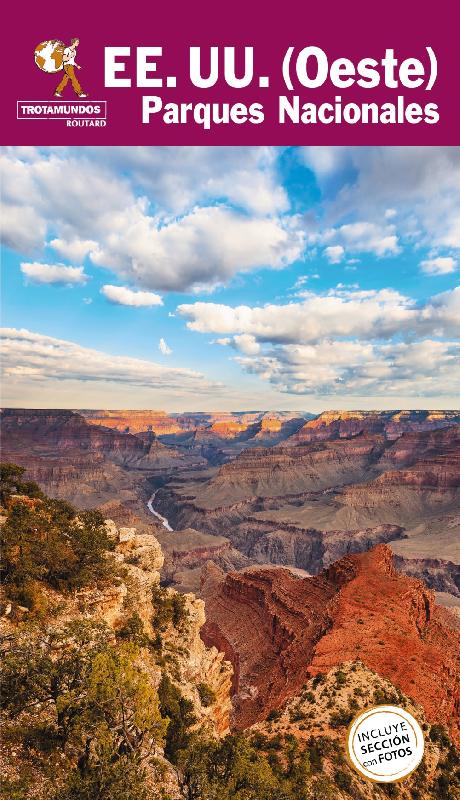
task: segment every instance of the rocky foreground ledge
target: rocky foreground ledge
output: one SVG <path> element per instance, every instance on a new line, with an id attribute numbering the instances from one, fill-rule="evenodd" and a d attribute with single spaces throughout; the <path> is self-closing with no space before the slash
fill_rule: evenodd
<path id="1" fill-rule="evenodd" d="M 156 611 L 154 602 L 155 588 L 159 586 L 164 557 L 159 541 L 151 534 L 140 534 L 135 528 L 119 527 L 111 520 L 105 520 L 107 531 L 115 545 L 114 558 L 118 562 L 120 577 L 106 587 L 81 589 L 64 595 L 47 588 L 49 606 L 57 610 L 45 621 L 49 630 L 58 629 L 68 622 L 83 619 L 103 622 L 111 628 L 115 634 L 120 634 L 134 617 L 141 619 L 144 636 L 154 638 L 156 632 L 153 625 Z M 216 648 L 206 646 L 200 636 L 201 629 L 205 622 L 204 602 L 191 594 L 184 594 L 184 606 L 186 622 L 177 629 L 169 624 L 163 635 L 163 667 L 180 686 L 183 696 L 191 700 L 198 724 L 205 724 L 210 731 L 225 734 L 229 729 L 231 705 L 230 690 L 232 679 L 232 666 Z M 28 609 L 4 601 L 1 605 L 0 635 L 7 636 L 27 621 Z M 162 671 L 147 649 L 143 647 L 142 656 L 154 686 L 158 686 Z M 199 692 L 199 684 L 206 684 L 211 689 L 212 703 L 203 704 Z M 172 596 L 176 594 L 174 590 L 162 590 Z"/>

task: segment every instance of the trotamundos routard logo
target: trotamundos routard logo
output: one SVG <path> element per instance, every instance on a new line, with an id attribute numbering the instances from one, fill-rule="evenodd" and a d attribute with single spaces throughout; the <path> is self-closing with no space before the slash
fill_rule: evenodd
<path id="1" fill-rule="evenodd" d="M 43 41 L 37 45 L 34 51 L 34 60 L 37 67 L 45 74 L 59 76 L 59 82 L 52 85 L 53 101 L 39 101 L 33 100 L 17 101 L 17 119 L 63 119 L 68 127 L 106 127 L 107 102 L 87 100 L 88 95 L 83 89 L 76 75 L 76 70 L 80 70 L 81 66 L 77 61 L 77 49 L 80 43 L 80 38 L 74 37 L 67 46 L 61 39 L 51 39 Z M 63 94 L 70 81 L 76 100 L 63 100 Z"/>
<path id="2" fill-rule="evenodd" d="M 57 86 L 54 93 L 54 97 L 62 97 L 62 93 L 70 79 L 73 89 L 76 95 L 81 98 L 86 98 L 87 94 L 83 90 L 75 74 L 75 69 L 81 70 L 81 66 L 76 61 L 77 49 L 80 42 L 78 38 L 72 38 L 70 45 L 66 47 L 63 42 L 56 40 L 51 40 L 40 43 L 35 50 L 35 62 L 42 71 L 49 73 L 57 73 L 63 71 L 63 75 L 61 80 Z"/>

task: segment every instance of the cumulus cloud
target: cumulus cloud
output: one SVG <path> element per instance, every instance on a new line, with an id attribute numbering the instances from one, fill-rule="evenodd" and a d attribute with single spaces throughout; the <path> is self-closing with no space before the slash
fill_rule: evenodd
<path id="1" fill-rule="evenodd" d="M 134 307 L 146 307 L 162 305 L 163 303 L 161 296 L 152 292 L 132 290 L 127 287 L 111 285 L 107 284 L 102 287 L 100 291 L 111 303 Z"/>
<path id="2" fill-rule="evenodd" d="M 391 289 L 364 291 L 355 286 L 347 287 L 340 283 L 336 289 L 323 294 L 304 291 L 302 301 L 279 305 L 269 304 L 263 307 L 238 306 L 234 308 L 220 304 L 208 303 L 182 304 L 176 311 L 187 320 L 188 329 L 203 333 L 227 334 L 217 339 L 215 343 L 230 347 L 239 354 L 234 357 L 246 373 L 259 376 L 281 391 L 296 394 L 347 394 L 360 396 L 386 394 L 395 396 L 432 395 L 450 393 L 460 380 L 460 344 L 447 339 L 460 333 L 460 287 L 434 296 L 421 304 Z"/>
<path id="3" fill-rule="evenodd" d="M 69 241 L 58 238 L 50 240 L 49 245 L 64 258 L 73 261 L 77 261 L 81 263 L 89 253 L 97 247 L 97 242 L 93 240 L 84 240 L 76 238 Z"/>
<path id="4" fill-rule="evenodd" d="M 346 253 L 370 253 L 378 257 L 392 256 L 400 253 L 400 248 L 394 225 L 390 224 L 380 224 L 361 221 L 342 225 L 335 228 L 328 228 L 318 233 L 310 234 L 310 243 L 315 244 L 325 244 L 329 242 L 339 242 L 327 246 L 324 253 L 331 263 L 339 263 Z"/>
<path id="5" fill-rule="evenodd" d="M 229 345 L 236 350 L 246 355 L 255 355 L 259 353 L 261 349 L 260 345 L 254 336 L 249 334 L 240 334 L 233 337 L 225 337 L 217 339 L 215 343 L 225 346 Z"/>
<path id="6" fill-rule="evenodd" d="M 325 248 L 325 254 L 330 263 L 335 264 L 340 263 L 344 257 L 345 251 L 342 245 L 333 245 Z"/>
<path id="7" fill-rule="evenodd" d="M 258 358 L 238 357 L 238 361 L 246 372 L 258 375 L 285 393 L 296 394 L 343 394 L 363 396 L 436 396 L 457 393 L 460 389 L 460 342 L 442 342 L 429 339 L 411 343 L 394 343 L 386 345 L 343 341 L 328 341 L 315 345 L 289 345 L 277 347 L 266 355 Z"/>
<path id="8" fill-rule="evenodd" d="M 321 294 L 306 291 L 301 293 L 304 297 L 303 301 L 277 305 L 269 304 L 262 307 L 239 306 L 234 307 L 208 302 L 178 305 L 177 312 L 186 319 L 188 329 L 202 333 L 229 334 L 237 335 L 246 334 L 254 336 L 260 342 L 297 343 L 313 343 L 328 337 L 351 337 L 363 339 L 386 338 L 403 333 L 411 334 L 457 335 L 460 331 L 460 286 L 450 291 L 431 297 L 424 303 L 417 304 L 414 300 L 392 289 L 364 290 L 340 288 Z"/>
<path id="9" fill-rule="evenodd" d="M 2 152 L 1 161 L 4 200 L 6 207 L 3 229 L 4 242 L 20 252 L 39 252 L 47 243 L 66 258 L 80 260 L 88 256 L 94 264 L 112 270 L 122 279 L 148 290 L 208 290 L 230 281 L 236 274 L 265 267 L 277 269 L 285 267 L 304 252 L 305 238 L 298 218 L 285 213 L 288 207 L 286 195 L 276 177 L 275 152 L 269 148 L 231 148 L 215 153 L 213 147 L 203 153 L 201 148 L 182 153 L 182 148 L 174 148 L 166 158 L 164 150 L 129 148 L 101 153 L 99 148 L 85 150 L 84 154 L 63 149 L 26 153 L 12 148 Z M 179 212 L 174 215 L 160 203 L 168 200 L 168 185 L 170 189 L 170 205 Z M 66 190 L 64 203 L 61 189 L 65 184 Z"/>
<path id="10" fill-rule="evenodd" d="M 389 226 L 383 227 L 373 223 L 365 222 L 357 222 L 343 225 L 337 230 L 337 235 L 344 243 L 346 249 L 355 252 L 369 252 L 373 253 L 377 256 L 384 256 L 390 254 L 396 254 L 399 252 L 398 239 L 394 232 L 394 226 Z"/>
<path id="11" fill-rule="evenodd" d="M 460 150 L 454 147 L 431 147 L 428 152 L 425 147 L 307 147 L 300 150 L 304 163 L 313 170 L 323 195 L 324 219 L 336 226 L 349 217 L 379 224 L 383 217 L 393 222 L 397 219 L 399 237 L 427 246 L 460 248 Z"/>
<path id="12" fill-rule="evenodd" d="M 219 385 L 206 380 L 202 374 L 190 369 L 169 367 L 142 359 L 109 354 L 74 343 L 22 329 L 5 328 L 0 330 L 3 352 L 4 374 L 9 380 L 26 379 L 30 383 L 55 381 L 106 382 L 128 386 L 148 387 L 154 389 L 171 389 L 195 393 L 211 391 Z"/>
<path id="13" fill-rule="evenodd" d="M 85 274 L 83 267 L 66 266 L 60 264 L 56 265 L 52 265 L 35 262 L 31 263 L 21 263 L 20 267 L 21 271 L 26 277 L 30 281 L 38 284 L 69 285 L 85 284 L 89 276 Z"/>
<path id="14" fill-rule="evenodd" d="M 112 268 L 121 276 L 143 287 L 165 290 L 201 289 L 212 288 L 228 281 L 237 273 L 265 267 L 279 270 L 300 256 L 303 248 L 304 238 L 301 231 L 282 220 L 267 218 L 250 218 L 226 207 L 198 207 L 188 215 L 160 226 L 154 219 L 143 214 L 140 209 L 125 216 L 124 223 L 115 229 L 110 237 L 91 258 L 95 264 Z"/>
<path id="15" fill-rule="evenodd" d="M 424 273 L 430 275 L 443 275 L 451 273 L 455 271 L 457 267 L 457 260 L 451 257 L 436 257 L 421 261 L 420 266 Z"/>
<path id="16" fill-rule="evenodd" d="M 160 338 L 158 347 L 159 347 L 160 352 L 164 355 L 168 355 L 167 356 L 172 354 L 172 349 L 169 347 L 164 338 Z"/>
<path id="17" fill-rule="evenodd" d="M 224 198 L 232 204 L 258 215 L 273 214 L 288 210 L 289 205 L 286 191 L 279 181 L 276 148 L 263 146 L 259 147 L 143 147 L 86 148 L 86 155 L 107 166 L 131 172 L 136 183 L 144 189 L 157 204 L 176 214 L 182 214 L 200 202 Z"/>

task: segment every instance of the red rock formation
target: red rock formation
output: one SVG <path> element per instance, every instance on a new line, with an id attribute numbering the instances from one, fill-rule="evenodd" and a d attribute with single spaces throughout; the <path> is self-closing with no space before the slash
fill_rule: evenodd
<path id="1" fill-rule="evenodd" d="M 153 433 L 148 434 L 147 440 L 100 425 L 91 425 L 79 414 L 65 410 L 4 409 L 1 413 L 2 425 L 2 460 L 17 463 L 27 468 L 26 478 L 38 481 L 45 490 L 55 495 L 69 499 L 81 505 L 86 496 L 94 494 L 93 506 L 108 500 L 134 481 L 128 475 L 127 469 L 151 472 L 176 464 L 177 454 L 157 441 Z"/>
<path id="2" fill-rule="evenodd" d="M 101 456 L 108 455 L 122 462 L 134 458 L 142 457 L 148 453 L 149 447 L 136 437 L 128 434 L 123 434 L 102 426 L 89 425 L 82 416 L 71 411 L 55 410 L 4 409 L 2 415 L 3 446 L 8 450 L 18 449 L 25 453 L 29 450 L 39 449 L 50 452 L 76 450 L 82 453 L 90 453 L 97 461 Z"/>
<path id="3" fill-rule="evenodd" d="M 260 432 L 271 433 L 280 431 L 282 425 L 292 421 L 297 415 L 291 412 L 271 412 L 265 413 L 260 411 L 248 412 L 220 412 L 198 413 L 168 415 L 165 411 L 159 410 L 74 410 L 85 418 L 91 425 L 101 425 L 118 430 L 125 433 L 139 433 L 145 431 L 152 431 L 159 436 L 166 435 L 180 434 L 187 431 L 204 430 L 209 434 L 225 439 L 233 438 L 253 427 L 252 435 Z M 286 436 L 293 432 L 294 428 L 286 428 Z M 305 421 L 301 420 L 299 425 Z"/>
<path id="4" fill-rule="evenodd" d="M 373 481 L 344 491 L 345 503 L 347 494 L 352 496 L 360 492 L 371 496 L 385 490 L 385 487 L 414 487 L 422 489 L 443 491 L 460 487 L 460 424 L 434 431 L 404 434 L 386 450 L 379 462 L 379 469 L 384 471 Z"/>
<path id="5" fill-rule="evenodd" d="M 101 425 L 124 432 L 135 433 L 146 431 L 151 431 L 158 435 L 171 434 L 181 432 L 183 429 L 174 418 L 170 417 L 163 411 L 147 410 L 143 411 L 133 410 L 107 410 L 85 411 L 78 412 L 92 425 Z"/>
<path id="6" fill-rule="evenodd" d="M 460 422 L 460 413 L 455 411 L 326 411 L 306 423 L 289 441 L 292 443 L 325 440 L 354 436 L 362 433 L 373 434 L 383 434 L 389 440 L 396 439 L 404 433 L 412 431 L 416 432 L 427 431 L 455 424 Z"/>
<path id="7" fill-rule="evenodd" d="M 202 592 L 206 605 L 206 622 L 201 633 L 203 640 L 221 648 L 233 665 L 235 676 L 235 720 L 237 727 L 244 728 L 261 718 L 272 708 L 297 691 L 304 681 L 305 666 L 311 660 L 315 643 L 328 627 L 328 605 L 336 588 L 322 577 L 314 578 L 308 584 L 296 579 L 285 569 L 255 569 L 242 573 L 229 573 L 225 579 L 213 564 L 211 575 L 204 580 Z"/>
<path id="8" fill-rule="evenodd" d="M 455 740 L 460 741 L 459 714 L 460 635 L 446 623 L 445 611 L 434 604 L 434 595 L 420 581 L 398 574 L 393 567 L 391 552 L 385 545 L 379 545 L 371 551 L 343 558 L 316 577 L 300 579 L 284 569 L 262 569 L 230 574 L 225 577 L 214 569 L 204 577 L 202 593 L 205 599 L 207 621 L 202 632 L 205 643 L 220 646 L 235 666 L 234 726 L 241 729 L 265 717 L 269 711 L 297 693 L 308 674 L 323 672 L 343 662 L 358 658 L 368 667 L 389 680 L 424 707 L 428 720 L 448 725 Z"/>
<path id="9" fill-rule="evenodd" d="M 234 420 L 226 420 L 224 421 L 216 421 L 202 431 L 205 437 L 215 437 L 223 439 L 233 439 L 239 436 L 248 429 L 248 425 Z"/>
<path id="10" fill-rule="evenodd" d="M 369 667 L 385 677 L 423 707 L 428 720 L 448 725 L 456 741 L 460 742 L 460 700 L 459 689 L 460 667 L 460 634 L 452 630 L 446 619 L 446 611 L 435 605 L 433 592 L 427 589 L 422 582 L 397 573 L 394 568 L 389 548 L 381 545 L 371 551 L 343 561 L 354 561 L 355 571 L 353 579 L 344 583 L 334 602 L 332 611 L 333 623 L 327 635 L 317 644 L 310 668 L 313 673 L 321 672 L 331 666 L 357 656 Z"/>
<path id="11" fill-rule="evenodd" d="M 385 444 L 383 437 L 362 435 L 355 438 L 302 444 L 298 443 L 295 448 L 282 444 L 272 448 L 247 449 L 231 462 L 222 466 L 213 481 L 214 486 L 235 484 L 242 488 L 264 495 L 268 493 L 276 494 L 289 493 L 326 488 L 350 482 L 369 468 L 371 464 L 377 461 L 383 452 Z"/>
<path id="12" fill-rule="evenodd" d="M 447 460 L 457 460 L 460 453 L 460 424 L 456 424 L 442 428 L 432 431 L 406 433 L 396 440 L 386 452 L 384 461 L 394 468 L 410 466 L 416 462 L 422 460 L 428 461 L 441 457 Z"/>

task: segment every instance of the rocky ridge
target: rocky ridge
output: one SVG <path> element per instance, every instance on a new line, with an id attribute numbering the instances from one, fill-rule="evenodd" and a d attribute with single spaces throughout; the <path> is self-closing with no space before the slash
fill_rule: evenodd
<path id="1" fill-rule="evenodd" d="M 460 411 L 425 411 L 401 410 L 399 411 L 324 411 L 314 419 L 307 422 L 292 439 L 292 443 L 309 441 L 328 440 L 332 438 L 346 438 L 364 433 L 377 433 L 382 434 L 389 440 L 398 439 L 403 433 L 414 432 L 420 432 L 460 423 Z"/>
<path id="2" fill-rule="evenodd" d="M 263 718 L 269 709 L 281 707 L 286 700 L 297 695 L 307 676 L 326 672 L 342 663 L 359 658 L 365 666 L 388 680 L 424 708 L 428 720 L 448 725 L 454 738 L 460 740 L 459 701 L 460 635 L 449 612 L 435 605 L 434 595 L 422 582 L 395 572 L 390 548 L 380 545 L 368 552 L 343 558 L 313 578 L 298 578 L 285 569 L 263 568 L 225 575 L 212 564 L 204 576 L 202 593 L 205 599 L 207 620 L 201 634 L 205 642 L 220 647 L 234 666 L 234 701 L 233 724 L 243 728 Z"/>

